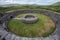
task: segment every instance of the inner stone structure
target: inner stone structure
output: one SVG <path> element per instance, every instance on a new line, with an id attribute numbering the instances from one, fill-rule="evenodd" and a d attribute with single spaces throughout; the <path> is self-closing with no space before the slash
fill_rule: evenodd
<path id="1" fill-rule="evenodd" d="M 32 14 L 26 14 L 26 15 L 22 17 L 21 21 L 24 23 L 30 23 L 28 24 L 34 23 L 38 21 L 38 17 Z"/>

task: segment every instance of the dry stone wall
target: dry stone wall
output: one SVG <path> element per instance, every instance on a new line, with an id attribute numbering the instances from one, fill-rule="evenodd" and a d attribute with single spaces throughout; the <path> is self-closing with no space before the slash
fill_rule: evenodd
<path id="1" fill-rule="evenodd" d="M 1 22 L 0 27 L 0 40 L 4 40 L 2 39 L 9 40 L 60 40 L 60 14 L 58 14 L 58 13 L 46 10 L 34 10 L 31 9 L 27 10 L 19 10 L 12 12 L 6 12 L 8 13 L 4 16 L 0 18 L 0 24 Z M 32 38 L 20 37 L 6 30 L 6 23 L 10 20 L 16 16 L 20 14 L 22 14 L 23 13 L 37 13 L 45 15 L 51 18 L 54 22 L 56 26 L 56 29 L 54 33 L 53 32 L 50 36 L 43 38 L 45 37 L 39 37 L 41 38 L 37 37 L 39 38 Z"/>

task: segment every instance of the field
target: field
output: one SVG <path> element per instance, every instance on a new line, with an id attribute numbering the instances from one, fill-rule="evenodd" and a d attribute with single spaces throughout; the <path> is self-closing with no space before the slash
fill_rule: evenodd
<path id="1" fill-rule="evenodd" d="M 23 9 L 43 9 L 50 10 L 55 12 L 59 12 L 60 14 L 60 6 L 36 6 L 30 5 L 27 5 L 23 6 L 16 6 L 4 7 L 0 7 L 0 12 L 4 12 L 16 10 Z"/>
<path id="2" fill-rule="evenodd" d="M 35 15 L 39 18 L 39 21 L 37 23 L 31 24 L 26 24 L 22 22 L 19 20 L 13 18 L 13 19 L 8 22 L 7 27 L 11 32 L 23 37 L 45 37 L 50 35 L 55 29 L 55 25 L 53 21 L 48 17 L 44 15 L 35 13 L 31 13 Z M 24 16 L 26 14 L 21 14 L 15 17 L 16 18 L 20 18 Z"/>

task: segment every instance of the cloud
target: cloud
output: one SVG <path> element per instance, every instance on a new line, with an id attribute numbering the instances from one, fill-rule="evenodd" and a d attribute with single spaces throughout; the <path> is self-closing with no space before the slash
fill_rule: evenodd
<path id="1" fill-rule="evenodd" d="M 60 0 L 0 0 L 0 4 L 16 4 L 14 3 L 21 4 L 40 4 L 38 5 L 42 4 L 40 5 L 52 4 L 52 3 L 60 1 Z"/>

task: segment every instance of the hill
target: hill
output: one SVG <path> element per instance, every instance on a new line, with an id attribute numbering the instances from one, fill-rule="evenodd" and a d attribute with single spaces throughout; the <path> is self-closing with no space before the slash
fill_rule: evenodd
<path id="1" fill-rule="evenodd" d="M 32 4 L 34 5 L 30 5 L 24 4 L 26 5 L 14 4 L 9 4 L 5 5 L 6 7 L 2 7 L 2 5 L 0 8 L 0 12 L 4 12 L 9 11 L 21 9 L 44 9 L 53 11 L 58 12 L 60 13 L 60 2 L 56 2 L 58 3 L 55 3 L 51 5 L 43 5 L 45 6 L 38 5 Z M 4 5 L 3 5 L 3 6 L 4 6 Z"/>
<path id="2" fill-rule="evenodd" d="M 60 2 L 55 2 L 57 3 L 52 4 L 52 6 L 60 6 Z"/>
<path id="3" fill-rule="evenodd" d="M 20 4 L 3 4 L 5 5 L 0 5 L 1 7 L 5 7 L 14 6 L 20 6 Z"/>

